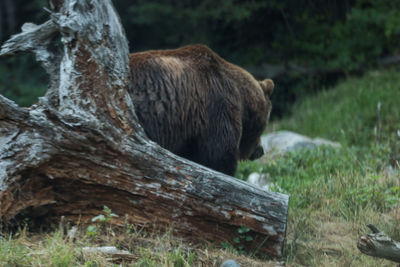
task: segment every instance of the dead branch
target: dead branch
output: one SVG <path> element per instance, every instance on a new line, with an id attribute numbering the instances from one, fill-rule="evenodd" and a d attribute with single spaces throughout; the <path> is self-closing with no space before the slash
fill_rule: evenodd
<path id="1" fill-rule="evenodd" d="M 360 251 L 365 254 L 371 256 L 385 259 L 400 263 L 400 243 L 394 240 L 389 237 L 375 226 L 371 224 L 366 225 L 372 230 L 372 234 L 368 234 L 364 236 L 361 236 L 357 243 L 357 246 Z"/>

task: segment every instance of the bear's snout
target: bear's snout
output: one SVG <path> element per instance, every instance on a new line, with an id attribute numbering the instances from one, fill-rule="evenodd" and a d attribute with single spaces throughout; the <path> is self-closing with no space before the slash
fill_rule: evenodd
<path id="1" fill-rule="evenodd" d="M 264 150 L 262 146 L 261 145 L 257 145 L 252 154 L 251 154 L 249 159 L 252 160 L 258 159 L 259 158 L 263 156 L 264 154 Z"/>

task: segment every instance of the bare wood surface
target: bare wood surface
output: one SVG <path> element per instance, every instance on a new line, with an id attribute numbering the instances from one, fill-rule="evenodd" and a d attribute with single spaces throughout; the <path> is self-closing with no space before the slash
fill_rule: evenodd
<path id="1" fill-rule="evenodd" d="M 400 243 L 394 240 L 389 237 L 375 226 L 371 224 L 367 225 L 371 230 L 373 234 L 368 234 L 360 237 L 358 241 L 357 246 L 361 252 L 367 255 L 371 256 L 385 259 L 400 263 Z"/>
<path id="2" fill-rule="evenodd" d="M 112 222 L 118 224 L 127 222 L 148 228 L 168 229 L 172 226 L 176 235 L 190 240 L 209 240 L 216 243 L 233 240 L 239 227 L 247 225 L 254 240 L 249 244 L 244 244 L 248 249 L 277 258 L 282 257 L 289 196 L 262 190 L 246 183 L 176 156 L 148 139 L 138 122 L 131 97 L 127 91 L 129 79 L 128 47 L 124 32 L 114 8 L 109 0 L 52 1 L 51 20 L 41 25 L 26 24 L 21 33 L 13 37 L 3 45 L 0 55 L 9 55 L 21 51 L 32 51 L 50 75 L 50 85 L 45 96 L 40 98 L 39 103 L 29 108 L 22 108 L 0 95 L 0 223 L 12 224 L 25 217 L 42 223 L 56 221 L 63 215 L 67 220 L 84 222 L 101 213 L 104 204 L 121 217 Z M 62 48 L 57 46 L 57 36 L 61 36 Z"/>

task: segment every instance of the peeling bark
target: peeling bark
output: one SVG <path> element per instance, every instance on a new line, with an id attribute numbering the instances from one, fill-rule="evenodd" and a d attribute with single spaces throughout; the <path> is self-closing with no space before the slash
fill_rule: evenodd
<path id="1" fill-rule="evenodd" d="M 246 247 L 274 258 L 281 258 L 285 236 L 288 196 L 259 189 L 241 181 L 181 158 L 163 149 L 147 138 L 136 117 L 131 97 L 127 91 L 129 79 L 128 47 L 124 32 L 114 8 L 109 0 L 63 0 L 52 0 L 51 5 L 51 19 L 41 25 L 25 24 L 21 33 L 14 36 L 3 45 L 0 55 L 9 55 L 21 51 L 32 51 L 49 74 L 51 81 L 46 95 L 40 98 L 39 103 L 29 108 L 22 108 L 0 95 L 0 223 L 11 224 L 23 217 L 47 221 L 58 221 L 62 215 L 68 220 L 86 222 L 101 212 L 105 204 L 121 217 L 125 215 L 128 222 L 148 228 L 167 229 L 172 226 L 176 235 L 190 240 L 231 241 L 237 236 L 237 229 L 242 226 L 250 227 L 254 240 Z M 58 46 L 59 37 L 63 47 Z M 113 220 L 117 224 L 123 221 Z"/>

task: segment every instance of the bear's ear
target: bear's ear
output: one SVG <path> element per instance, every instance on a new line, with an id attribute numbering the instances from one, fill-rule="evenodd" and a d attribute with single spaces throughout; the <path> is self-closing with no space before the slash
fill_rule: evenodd
<path id="1" fill-rule="evenodd" d="M 263 81 L 259 81 L 259 83 L 263 90 L 265 95 L 270 96 L 272 95 L 274 88 L 274 82 L 270 79 L 264 79 Z"/>

